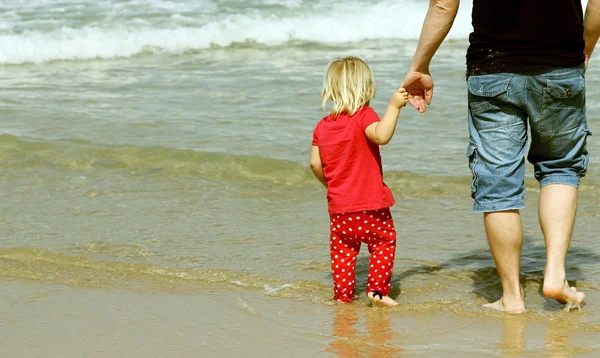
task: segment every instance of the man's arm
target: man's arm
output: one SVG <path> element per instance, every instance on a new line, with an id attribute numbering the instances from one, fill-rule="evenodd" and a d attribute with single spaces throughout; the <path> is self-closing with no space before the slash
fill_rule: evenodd
<path id="1" fill-rule="evenodd" d="M 593 52 L 598 40 L 600 36 L 600 0 L 589 0 L 586 8 L 584 22 L 584 33 L 585 47 L 584 51 L 585 57 L 585 62 L 586 70 L 590 58 Z"/>
<path id="2" fill-rule="evenodd" d="M 434 55 L 450 30 L 458 11 L 460 0 L 430 0 L 429 8 L 424 22 L 416 51 L 411 62 L 410 70 L 406 76 L 402 87 L 406 88 L 409 93 L 409 100 L 410 104 L 421 112 L 426 112 L 426 105 L 430 105 L 433 94 L 433 82 L 429 70 L 429 65 Z"/>
<path id="3" fill-rule="evenodd" d="M 319 147 L 313 145 L 310 154 L 310 166 L 313 173 L 318 180 L 327 188 L 327 184 L 323 173 L 322 164 L 320 157 Z"/>

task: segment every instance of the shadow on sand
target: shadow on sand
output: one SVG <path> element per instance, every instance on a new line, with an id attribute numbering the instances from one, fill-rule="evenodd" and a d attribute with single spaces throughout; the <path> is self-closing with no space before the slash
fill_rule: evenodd
<path id="1" fill-rule="evenodd" d="M 472 280 L 472 293 L 490 302 L 497 300 L 502 294 L 501 286 L 492 256 L 489 249 L 482 249 L 468 252 L 454 257 L 437 265 L 420 265 L 393 275 L 390 297 L 397 298 L 402 290 L 402 282 L 411 276 L 420 275 L 434 275 L 439 274 L 443 271 L 467 271 Z M 542 297 L 543 272 L 546 259 L 546 250 L 544 245 L 532 245 L 527 243 L 535 240 L 525 236 L 521 257 L 521 282 L 525 290 L 533 286 L 538 288 L 538 292 Z M 567 278 L 572 286 L 577 286 L 577 281 L 586 279 L 584 273 L 579 267 L 600 262 L 600 255 L 583 248 L 572 246 L 569 251 L 566 262 L 567 270 Z M 368 256 L 359 259 L 357 263 L 357 295 L 363 295 L 366 287 L 366 278 L 369 265 Z M 543 307 L 547 310 L 556 310 L 562 306 L 552 300 L 548 300 Z"/>

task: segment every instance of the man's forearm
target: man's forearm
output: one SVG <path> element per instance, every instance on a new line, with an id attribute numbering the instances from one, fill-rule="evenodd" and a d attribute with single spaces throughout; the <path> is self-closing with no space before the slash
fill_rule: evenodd
<path id="1" fill-rule="evenodd" d="M 589 0 L 586 9 L 584 23 L 584 34 L 585 46 L 584 53 L 588 59 L 593 52 L 598 40 L 600 36 L 600 0 Z"/>
<path id="2" fill-rule="evenodd" d="M 411 70 L 424 73 L 428 72 L 429 65 L 432 58 L 435 53 L 447 35 L 451 28 L 458 11 L 459 4 L 459 0 L 430 0 L 429 8 L 423 26 L 417 49 L 411 63 Z"/>

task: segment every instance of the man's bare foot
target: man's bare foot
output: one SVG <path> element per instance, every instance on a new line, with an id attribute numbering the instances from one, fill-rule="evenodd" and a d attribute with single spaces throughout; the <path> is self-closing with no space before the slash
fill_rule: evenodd
<path id="1" fill-rule="evenodd" d="M 373 305 L 383 305 L 391 307 L 399 305 L 399 303 L 388 296 L 384 296 L 379 293 L 380 292 L 374 291 L 376 292 L 368 292 L 367 295 Z"/>
<path id="2" fill-rule="evenodd" d="M 496 310 L 505 312 L 510 313 L 522 313 L 526 312 L 526 308 L 525 308 L 524 304 L 507 304 L 503 301 L 503 297 L 497 301 L 492 303 L 484 304 L 483 307 L 495 309 Z"/>
<path id="3" fill-rule="evenodd" d="M 544 296 L 548 298 L 554 299 L 562 304 L 568 304 L 571 309 L 571 307 L 575 308 L 581 305 L 586 298 L 586 294 L 582 292 L 578 292 L 575 287 L 570 287 L 567 280 L 564 280 L 563 285 L 552 285 L 548 282 L 544 281 L 543 292 Z"/>
<path id="4" fill-rule="evenodd" d="M 520 291 L 520 297 L 512 297 L 512 298 L 504 296 L 497 301 L 492 303 L 484 304 L 483 307 L 490 308 L 500 311 L 511 313 L 521 313 L 526 312 L 524 301 L 524 292 L 521 286 Z"/>

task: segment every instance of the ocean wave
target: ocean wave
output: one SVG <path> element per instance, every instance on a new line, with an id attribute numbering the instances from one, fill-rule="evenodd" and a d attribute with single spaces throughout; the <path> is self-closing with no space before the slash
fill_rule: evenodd
<path id="1" fill-rule="evenodd" d="M 3 133 L 0 137 L 0 169 L 5 173 L 29 172 L 33 170 L 46 171 L 75 172 L 79 174 L 117 171 L 128 175 L 158 178 L 173 178 L 190 177 L 263 186 L 273 191 L 276 187 L 286 188 L 319 188 L 319 184 L 305 163 L 259 156 L 170 148 L 159 146 L 109 146 L 82 140 L 43 141 L 18 137 Z M 387 170 L 385 174 L 385 182 L 392 190 L 396 198 L 442 198 L 467 193 L 472 179 L 467 176 L 427 176 L 405 171 Z M 540 187 L 534 179 L 526 178 L 527 190 L 537 191 Z M 596 190 L 594 182 L 583 186 L 581 190 Z"/>
<path id="2" fill-rule="evenodd" d="M 315 304 L 331 304 L 331 283 L 312 280 L 280 280 L 268 275 L 216 268 L 176 268 L 159 264 L 103 260 L 82 256 L 72 256 L 35 247 L 13 247 L 0 249 L 0 278 L 9 279 L 28 280 L 45 283 L 66 285 L 74 287 L 117 288 L 148 293 L 148 289 L 174 293 L 198 292 L 217 288 L 239 292 L 240 288 L 249 291 L 260 292 L 269 297 L 287 300 L 309 302 Z M 405 312 L 453 312 L 460 315 L 493 316 L 498 314 L 488 310 L 481 310 L 481 302 L 497 295 L 498 287 L 497 277 L 489 251 L 481 251 L 457 257 L 454 261 L 444 263 L 428 262 L 421 263 L 411 259 L 398 259 L 392 283 L 393 288 L 402 286 L 402 304 L 390 310 Z M 524 275 L 523 281 L 535 290 L 539 289 L 542 282 L 539 264 L 535 271 Z M 530 313 L 538 321 L 556 320 L 556 316 L 548 314 L 547 309 L 538 314 Z M 576 321 L 578 329 L 597 332 L 600 326 Z M 357 299 L 353 305 L 354 309 L 369 309 L 367 299 Z M 238 301 L 239 306 L 253 314 L 258 313 L 240 297 Z M 597 262 L 597 255 L 587 254 L 588 262 Z M 366 268 L 359 265 L 361 278 L 366 275 Z M 544 257 L 546 251 L 542 248 L 537 251 L 537 256 Z M 360 295 L 364 292 L 362 286 L 357 288 Z M 474 263 L 483 267 L 466 267 Z M 589 287 L 589 282 L 581 284 Z"/>
<path id="3" fill-rule="evenodd" d="M 176 268 L 147 263 L 111 261 L 95 259 L 84 256 L 73 256 L 52 252 L 44 249 L 31 247 L 0 248 L 0 277 L 33 280 L 43 282 L 85 287 L 116 287 L 132 289 L 154 288 L 171 292 L 206 289 L 217 285 L 221 286 L 242 287 L 259 291 L 271 287 L 277 287 L 275 291 L 265 293 L 280 297 L 298 297 L 299 294 L 310 297 L 320 294 L 324 301 L 329 295 L 328 286 L 315 282 L 303 280 L 288 282 L 267 278 L 257 274 L 214 268 Z"/>
<path id="4" fill-rule="evenodd" d="M 414 40 L 418 38 L 427 7 L 427 2 L 410 0 L 398 1 L 385 0 L 369 4 L 352 2 L 330 3 L 324 0 L 312 6 L 296 1 L 284 2 L 284 11 L 266 7 L 248 7 L 234 11 L 218 8 L 213 15 L 207 13 L 174 11 L 146 17 L 142 14 L 124 19 L 105 16 L 90 23 L 71 21 L 58 22 L 53 26 L 48 25 L 49 18 L 44 18 L 38 29 L 33 21 L 31 26 L 21 30 L 17 25 L 12 29 L 3 28 L 0 34 L 0 64 L 40 63 L 58 60 L 84 60 L 126 58 L 147 53 L 152 54 L 163 53 L 176 54 L 219 47 L 226 47 L 242 43 L 276 46 L 300 42 L 341 45 L 369 40 Z M 466 39 L 471 30 L 467 6 L 463 6 L 448 38 Z M 110 13 L 110 8 L 101 10 Z"/>
<path id="5" fill-rule="evenodd" d="M 159 146 L 105 146 L 82 140 L 41 141 L 21 138 L 4 133 L 0 138 L 0 167 L 7 171 L 26 171 L 47 169 L 68 172 L 122 171 L 163 178 L 192 176 L 209 179 L 275 184 L 289 186 L 316 185 L 308 168 L 300 163 L 256 156 L 197 151 L 189 149 L 178 149 Z"/>

